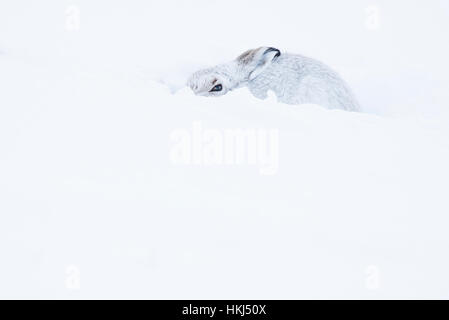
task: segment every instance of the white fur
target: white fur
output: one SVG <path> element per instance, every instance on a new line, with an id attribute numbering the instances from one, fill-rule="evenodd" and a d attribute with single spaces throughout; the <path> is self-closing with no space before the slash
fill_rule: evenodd
<path id="1" fill-rule="evenodd" d="M 233 61 L 212 68 L 201 70 L 193 74 L 187 83 L 197 95 L 210 96 L 221 96 L 236 88 L 247 86 L 254 96 L 261 99 L 266 99 L 269 89 L 275 93 L 279 102 L 296 105 L 307 103 L 318 104 L 330 109 L 341 109 L 351 111 L 359 111 L 359 106 L 350 89 L 337 73 L 319 61 L 296 54 L 280 53 L 277 49 L 264 47 L 246 52 Z M 221 92 L 209 92 L 216 84 L 220 84 L 224 87 Z"/>

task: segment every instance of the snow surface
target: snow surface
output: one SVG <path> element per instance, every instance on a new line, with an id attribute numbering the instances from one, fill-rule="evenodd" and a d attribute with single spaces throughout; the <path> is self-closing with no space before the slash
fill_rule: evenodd
<path id="1" fill-rule="evenodd" d="M 2 0 L 0 10 L 0 298 L 123 298 L 244 299 L 354 298 L 367 299 L 396 298 L 449 298 L 449 194 L 449 98 L 448 63 L 449 2 L 445 1 L 355 1 L 239 1 L 148 1 L 58 0 L 24 1 Z M 339 71 L 351 86 L 365 109 L 365 113 L 334 112 L 315 105 L 291 106 L 276 103 L 274 96 L 264 101 L 255 99 L 245 88 L 217 99 L 195 97 L 183 84 L 187 75 L 200 68 L 232 59 L 246 49 L 266 45 L 319 58 Z M 191 132 L 198 122 L 203 128 L 221 133 L 228 129 L 275 130 L 280 134 L 275 174 L 263 175 L 255 165 L 178 165 L 171 158 L 173 132 Z M 379 11 L 379 25 L 366 24 L 373 8 Z"/>

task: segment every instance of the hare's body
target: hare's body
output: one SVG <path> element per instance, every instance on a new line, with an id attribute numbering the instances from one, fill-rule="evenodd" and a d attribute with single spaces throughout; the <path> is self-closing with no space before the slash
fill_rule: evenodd
<path id="1" fill-rule="evenodd" d="M 279 102 L 296 105 L 307 103 L 318 104 L 330 109 L 342 109 L 350 111 L 358 111 L 358 104 L 345 82 L 340 78 L 338 74 L 323 64 L 313 59 L 297 55 L 287 54 L 283 54 L 258 76 L 247 83 L 248 88 L 254 96 L 261 99 L 266 99 L 268 90 L 272 90 L 276 95 Z"/>
<path id="2" fill-rule="evenodd" d="M 319 61 L 299 55 L 289 54 L 281 54 L 278 49 L 264 47 L 246 52 L 233 61 L 210 69 L 202 70 L 194 74 L 189 81 L 191 87 L 198 95 L 215 96 L 222 95 L 235 88 L 246 86 L 255 97 L 265 99 L 269 90 L 274 92 L 280 102 L 291 104 L 311 103 L 321 105 L 330 109 L 341 109 L 351 111 L 359 111 L 359 106 L 350 89 L 337 73 Z"/>

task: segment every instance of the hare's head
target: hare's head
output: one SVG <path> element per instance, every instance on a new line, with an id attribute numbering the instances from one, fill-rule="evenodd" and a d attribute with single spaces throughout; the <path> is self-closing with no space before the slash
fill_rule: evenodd
<path id="1" fill-rule="evenodd" d="M 221 96 L 225 94 L 234 87 L 232 79 L 230 75 L 225 73 L 217 68 L 207 69 L 201 70 L 193 74 L 188 81 L 188 85 L 196 95 L 207 96 Z"/>
<path id="2" fill-rule="evenodd" d="M 254 79 L 270 66 L 280 55 L 280 50 L 270 47 L 261 47 L 261 48 L 249 50 L 242 54 L 235 60 L 229 63 L 212 68 L 201 70 L 193 74 L 188 81 L 188 85 L 193 90 L 196 95 L 209 96 L 221 96 L 234 89 L 241 86 Z"/>

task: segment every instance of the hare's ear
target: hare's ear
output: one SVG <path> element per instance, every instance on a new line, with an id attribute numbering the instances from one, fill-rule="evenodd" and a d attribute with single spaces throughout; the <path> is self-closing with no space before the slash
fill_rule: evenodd
<path id="1" fill-rule="evenodd" d="M 280 51 L 278 49 L 270 47 L 263 47 L 258 49 L 248 51 L 241 55 L 238 59 L 240 63 L 245 66 L 249 72 L 248 80 L 252 80 L 262 73 L 267 67 L 281 55 Z"/>

